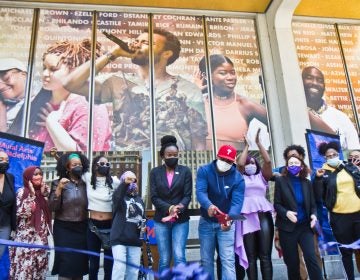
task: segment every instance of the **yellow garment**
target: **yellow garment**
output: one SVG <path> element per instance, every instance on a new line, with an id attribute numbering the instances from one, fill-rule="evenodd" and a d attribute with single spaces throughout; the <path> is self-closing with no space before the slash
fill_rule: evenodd
<path id="1" fill-rule="evenodd" d="M 343 168 L 337 175 L 337 197 L 335 205 L 332 212 L 344 214 L 348 213 L 352 213 L 360 211 L 360 200 L 356 194 L 355 191 L 353 178 Z"/>

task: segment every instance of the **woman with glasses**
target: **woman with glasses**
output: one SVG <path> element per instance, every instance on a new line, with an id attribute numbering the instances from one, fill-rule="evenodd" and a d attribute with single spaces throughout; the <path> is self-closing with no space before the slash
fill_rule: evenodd
<path id="1" fill-rule="evenodd" d="M 175 266 L 181 263 L 186 263 L 185 248 L 189 230 L 189 219 L 188 206 L 191 200 L 192 190 L 192 174 L 188 167 L 178 164 L 179 154 L 179 149 L 177 145 L 177 140 L 174 136 L 166 135 L 161 138 L 161 143 L 160 156 L 165 164 L 154 168 L 150 171 L 150 178 L 151 200 L 155 208 L 154 222 L 155 232 L 159 253 L 159 273 L 170 267 L 172 256 L 174 259 L 173 265 Z"/>
<path id="2" fill-rule="evenodd" d="M 88 250 L 99 253 L 101 252 L 102 242 L 98 235 L 99 230 L 101 231 L 110 233 L 112 222 L 112 197 L 115 190 L 119 185 L 120 183 L 119 179 L 115 176 L 111 176 L 111 165 L 106 157 L 102 156 L 98 156 L 93 159 L 91 171 L 91 178 L 89 173 L 87 173 L 87 193 L 89 216 L 89 226 L 87 232 L 87 238 Z M 89 256 L 89 280 L 94 280 L 98 279 L 98 275 L 100 258 L 96 256 Z M 104 258 L 104 280 L 110 280 L 112 272 L 113 262 L 114 261 Z M 112 257 L 112 252 L 110 247 L 104 248 L 104 255 Z"/>
<path id="3" fill-rule="evenodd" d="M 88 216 L 87 211 L 88 206 L 86 190 L 85 174 L 89 169 L 89 161 L 83 154 L 77 153 L 65 153 L 58 159 L 56 168 L 59 179 L 52 181 L 49 203 L 50 210 L 55 211 L 53 230 L 54 246 L 72 248 L 82 250 L 87 250 L 87 229 L 88 225 L 87 220 Z M 55 257 L 52 275 L 59 274 L 59 280 L 74 279 L 82 279 L 84 275 L 88 274 L 88 258 L 86 254 L 55 251 Z"/>
<path id="4" fill-rule="evenodd" d="M 314 189 L 316 197 L 319 201 L 323 201 L 330 214 L 330 223 L 334 236 L 339 243 L 344 244 L 349 244 L 360 239 L 360 172 L 356 166 L 351 163 L 344 162 L 339 159 L 340 146 L 338 142 L 321 143 L 318 148 L 319 154 L 325 156 L 326 162 L 321 169 L 317 169 L 314 183 Z M 342 256 L 342 260 L 348 280 L 354 280 L 354 268 L 352 259 L 354 250 L 346 248 L 340 247 L 340 251 Z"/>
<path id="5" fill-rule="evenodd" d="M 14 241 L 18 242 L 42 245 L 48 245 L 48 241 L 47 237 L 51 226 L 51 213 L 48 208 L 47 199 L 50 189 L 43 180 L 43 173 L 39 166 L 31 166 L 24 169 L 23 178 L 24 187 L 20 189 L 17 193 L 16 203 L 17 209 L 16 213 L 17 217 L 17 226 Z M 47 251 L 43 249 L 33 249 L 18 247 L 10 247 L 10 258 L 11 262 L 10 271 L 10 279 L 45 279 L 48 268 L 48 262 Z"/>
<path id="6" fill-rule="evenodd" d="M 314 241 L 314 234 L 313 229 L 317 221 L 316 212 L 316 205 L 313 190 L 311 183 L 307 178 L 309 170 L 303 160 L 295 156 L 290 156 L 286 162 L 286 168 L 283 169 L 282 176 L 275 177 L 275 183 L 274 206 L 277 214 L 275 224 L 279 232 L 279 239 L 283 254 L 289 280 L 298 280 L 300 273 L 300 263 L 298 251 L 298 245 L 300 245 L 304 258 L 310 280 L 323 280 L 320 266 L 316 259 Z"/>

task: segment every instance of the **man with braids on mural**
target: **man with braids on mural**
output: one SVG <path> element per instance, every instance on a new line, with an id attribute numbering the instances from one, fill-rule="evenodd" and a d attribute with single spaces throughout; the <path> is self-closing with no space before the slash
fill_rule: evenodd
<path id="1" fill-rule="evenodd" d="M 149 85 L 150 78 L 149 55 L 149 34 L 147 30 L 142 33 L 131 43 L 122 47 L 117 45 L 107 53 L 96 59 L 96 72 L 100 71 L 109 63 L 119 57 L 127 57 L 139 67 L 137 73 L 130 73 L 118 72 L 101 83 L 96 80 L 95 89 L 95 100 L 100 103 L 113 102 L 113 111 L 115 145 L 117 149 L 132 149 L 145 148 L 149 145 L 150 133 L 150 96 L 155 95 L 156 133 L 158 139 L 167 134 L 175 135 L 182 150 L 200 150 L 205 149 L 205 139 L 207 135 L 204 106 L 201 92 L 197 86 L 181 77 L 172 75 L 167 72 L 167 66 L 175 62 L 179 57 L 181 47 L 179 39 L 168 31 L 161 29 L 153 29 L 154 79 L 153 90 Z M 64 86 L 70 91 L 87 96 L 89 87 L 88 81 L 90 70 L 90 62 L 82 65 L 70 74 L 64 82 Z M 135 115 L 137 121 L 130 117 Z"/>

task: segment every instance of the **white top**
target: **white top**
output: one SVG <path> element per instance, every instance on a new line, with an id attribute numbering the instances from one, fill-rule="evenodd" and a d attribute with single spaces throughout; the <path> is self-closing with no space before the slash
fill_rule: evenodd
<path id="1" fill-rule="evenodd" d="M 116 176 L 112 176 L 113 181 L 112 185 L 112 189 L 106 185 L 106 177 L 96 177 L 96 186 L 95 190 L 91 184 L 91 173 L 87 172 L 89 173 L 84 174 L 83 180 L 85 179 L 87 190 L 88 206 L 88 210 L 103 212 L 112 212 L 112 196 L 114 191 L 120 184 L 120 180 Z"/>
<path id="2" fill-rule="evenodd" d="M 347 149 L 351 150 L 360 148 L 359 137 L 354 125 L 347 115 L 341 111 L 333 107 L 328 106 L 326 110 L 320 114 L 320 118 L 335 131 L 340 137 L 341 145 L 343 149 Z"/>

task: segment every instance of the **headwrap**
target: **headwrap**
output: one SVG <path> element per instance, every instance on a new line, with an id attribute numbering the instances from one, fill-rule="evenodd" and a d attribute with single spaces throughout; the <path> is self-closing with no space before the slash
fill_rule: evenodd
<path id="1" fill-rule="evenodd" d="M 75 159 L 73 158 L 81 160 L 80 156 L 76 153 L 72 153 L 68 156 L 68 160 Z"/>
<path id="2" fill-rule="evenodd" d="M 41 186 L 37 186 L 33 185 L 35 192 L 35 199 L 36 207 L 34 212 L 31 218 L 31 224 L 34 226 L 35 230 L 39 231 L 41 227 L 41 212 L 42 210 L 46 221 L 49 226 L 51 225 L 51 215 L 47 202 L 41 192 Z M 29 196 L 30 192 L 29 184 L 28 182 L 32 180 L 35 170 L 37 169 L 41 170 L 40 167 L 36 166 L 31 166 L 27 168 L 26 168 L 23 174 L 24 189 L 23 194 L 21 201 L 21 203 Z"/>

